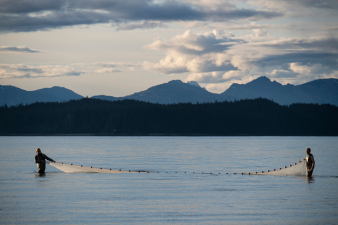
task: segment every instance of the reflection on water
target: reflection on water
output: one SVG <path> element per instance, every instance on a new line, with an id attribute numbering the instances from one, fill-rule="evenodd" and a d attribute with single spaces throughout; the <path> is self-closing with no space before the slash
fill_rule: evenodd
<path id="1" fill-rule="evenodd" d="M 314 177 L 306 177 L 307 183 L 313 183 L 315 181 Z"/>
<path id="2" fill-rule="evenodd" d="M 48 223 L 65 224 L 201 224 L 335 224 L 338 219 L 337 211 L 338 205 L 337 175 L 338 139 L 333 137 L 5 137 L 0 137 L 0 183 L 0 224 L 44 224 Z M 151 173 L 117 174 L 77 173 L 64 173 L 48 165 L 45 174 L 37 174 L 37 169 L 33 159 L 37 145 L 49 156 L 59 162 L 106 168 L 141 171 L 152 171 Z M 273 168 L 279 168 L 304 158 L 304 151 L 309 145 L 316 159 L 316 167 L 312 178 L 301 176 L 258 176 L 233 174 L 248 171 L 266 171 Z"/>
<path id="3" fill-rule="evenodd" d="M 36 176 L 36 178 L 44 178 L 46 175 L 46 173 L 37 173 Z"/>

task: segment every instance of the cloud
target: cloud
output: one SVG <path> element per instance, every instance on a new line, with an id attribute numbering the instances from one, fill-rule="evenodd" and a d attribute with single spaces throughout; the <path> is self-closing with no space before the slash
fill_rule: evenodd
<path id="1" fill-rule="evenodd" d="M 264 43 L 264 46 L 282 49 L 288 48 L 286 49 L 308 50 L 306 51 L 313 50 L 323 50 L 331 52 L 335 51 L 338 52 L 338 39 L 333 37 L 327 37 L 323 36 L 325 37 L 317 37 L 305 39 L 303 38 L 298 38 L 280 39 L 276 39 L 269 42 Z"/>
<path id="2" fill-rule="evenodd" d="M 235 5 L 225 1 L 213 1 L 207 5 L 202 1 L 154 0 L 132 0 L 128 1 L 120 0 L 98 0 L 94 1 L 90 0 L 60 0 L 56 1 L 52 0 L 2 0 L 0 10 L 0 31 L 5 32 L 25 32 L 60 28 L 68 26 L 81 25 L 87 25 L 103 23 L 111 23 L 119 26 L 119 29 L 152 28 L 162 26 L 162 22 L 183 21 L 217 21 L 221 22 L 251 19 L 250 20 L 270 19 L 283 16 L 283 14 L 277 10 L 260 10 L 252 8 L 237 8 Z"/>
<path id="3" fill-rule="evenodd" d="M 73 68 L 69 66 L 54 65 L 36 66 L 31 66 L 20 64 L 0 64 L 0 79 L 21 78 L 26 78 L 49 77 L 72 76 L 78 76 L 82 74 L 84 73 L 82 71 L 78 71 Z"/>
<path id="4" fill-rule="evenodd" d="M 216 71 L 215 72 L 203 73 L 193 73 L 189 74 L 189 76 L 185 79 L 188 81 L 197 81 L 201 83 L 212 83 L 217 84 L 215 83 L 220 83 L 221 80 L 224 73 L 225 72 Z"/>
<path id="5" fill-rule="evenodd" d="M 335 0 L 326 0 L 322 1 L 314 0 L 295 0 L 289 1 L 291 0 L 248 0 L 248 3 L 252 5 L 256 5 L 264 6 L 264 7 L 272 9 L 277 8 L 287 8 L 295 10 L 301 8 L 306 8 L 325 9 L 329 9 L 333 10 L 338 9 L 338 2 Z"/>
<path id="6" fill-rule="evenodd" d="M 99 69 L 93 72 L 98 73 L 109 73 L 122 72 L 120 70 L 112 68 L 102 68 L 104 69 Z"/>
<path id="7" fill-rule="evenodd" d="M 311 0 L 296 0 L 290 1 L 286 0 L 282 0 L 283 3 L 287 5 L 292 6 L 306 7 L 324 9 L 331 9 L 333 10 L 338 9 L 338 2 L 335 0 L 327 0 L 323 1 Z M 276 0 L 274 1 L 277 2 Z"/>
<path id="8" fill-rule="evenodd" d="M 91 65 L 87 66 L 87 71 L 94 71 L 94 73 L 100 73 L 123 72 L 119 69 L 116 68 L 129 68 L 127 69 L 134 71 L 132 70 L 140 69 L 141 67 L 141 63 L 133 63 L 115 62 L 98 62 Z"/>
<path id="9" fill-rule="evenodd" d="M 146 46 L 147 49 L 164 51 L 166 56 L 157 63 L 147 62 L 143 62 L 144 69 L 166 74 L 185 73 L 189 73 L 187 81 L 193 80 L 205 84 L 213 90 L 222 87 L 226 87 L 232 82 L 244 82 L 264 75 L 268 77 L 277 79 L 279 82 L 294 81 L 294 83 L 332 76 L 337 78 L 338 70 L 338 38 L 324 36 L 309 38 L 276 38 L 271 36 L 267 30 L 263 29 L 254 29 L 251 34 L 239 37 L 220 31 L 216 31 L 204 33 L 195 33 L 188 31 L 181 35 L 177 35 L 170 40 L 157 40 Z"/>
<path id="10" fill-rule="evenodd" d="M 126 69 L 133 71 L 136 70 L 141 69 L 141 63 L 135 63 L 115 62 L 98 62 L 94 63 L 75 63 L 70 65 L 78 69 L 75 70 L 78 71 L 82 71 L 82 73 L 94 75 L 97 74 L 104 74 L 102 73 L 109 74 L 118 73 L 122 72 Z"/>
<path id="11" fill-rule="evenodd" d="M 120 67 L 135 68 L 139 67 L 142 65 L 139 63 L 132 63 L 116 62 L 98 62 L 94 63 L 95 66 L 106 67 L 112 68 L 116 67 Z"/>
<path id="12" fill-rule="evenodd" d="M 177 73 L 192 72 L 197 73 L 201 72 L 222 71 L 235 70 L 236 68 L 230 64 L 230 59 L 223 53 L 232 46 L 244 41 L 234 37 L 232 34 L 223 32 L 216 31 L 197 34 L 189 30 L 184 33 L 185 34 L 175 36 L 175 37 L 168 41 L 162 40 L 158 40 L 145 47 L 151 50 L 163 50 L 167 52 L 167 56 L 158 63 L 144 62 L 143 67 L 147 70 L 168 74 Z"/>
<path id="13" fill-rule="evenodd" d="M 164 41 L 158 40 L 147 46 L 145 48 L 153 50 L 173 50 L 177 52 L 189 55 L 202 55 L 213 52 L 214 53 L 221 52 L 225 51 L 228 47 L 233 45 L 244 40 L 235 39 L 233 34 L 229 33 L 222 32 L 215 30 L 212 32 L 208 32 L 200 34 L 193 33 L 192 31 L 188 30 L 182 35 L 178 35 L 169 41 Z"/>
<path id="14" fill-rule="evenodd" d="M 36 1 L 30 0 L 19 0 L 15 1 L 9 0 L 1 0 L 0 14 L 1 13 L 15 13 L 19 14 L 30 13 L 35 13 L 43 11 L 47 11 L 60 10 L 62 7 L 66 2 L 67 1 L 61 0 L 57 1 L 51 0 Z"/>
<path id="15" fill-rule="evenodd" d="M 336 43 L 337 43 L 338 39 L 330 37 L 318 37 L 314 38 L 295 38 L 291 39 L 275 38 L 272 40 L 254 41 L 245 43 L 245 44 L 233 46 L 227 53 L 233 55 L 231 62 L 242 73 L 241 77 L 247 77 L 249 76 L 256 77 L 264 75 L 271 78 L 276 78 L 279 82 L 284 83 L 287 81 L 296 84 L 302 81 L 306 82 L 314 79 L 325 78 L 330 76 L 337 77 L 336 73 L 338 70 L 338 51 Z"/>
<path id="16" fill-rule="evenodd" d="M 135 63 L 113 62 L 99 62 L 95 63 L 76 63 L 69 65 L 53 65 L 35 66 L 20 64 L 0 64 L 0 79 L 25 78 L 51 77 L 72 76 L 79 76 L 83 74 L 88 74 L 92 75 L 106 73 L 110 74 L 122 72 L 122 69 L 134 70 L 141 69 L 141 63 Z"/>
<path id="17" fill-rule="evenodd" d="M 0 48 L 0 52 L 11 53 L 40 53 L 43 51 L 34 50 L 26 47 L 22 47 L 6 46 L 1 46 Z"/>
<path id="18" fill-rule="evenodd" d="M 258 66 L 263 67 L 272 67 L 289 65 L 291 63 L 296 63 L 304 65 L 310 65 L 319 64 L 331 70 L 338 70 L 338 38 L 328 37 L 316 37 L 314 38 L 304 38 L 276 39 L 271 41 L 267 41 L 262 43 L 254 43 L 248 46 L 249 49 L 255 50 L 261 49 L 261 52 L 266 52 L 265 55 L 257 59 L 253 59 L 252 62 Z"/>
<path id="19" fill-rule="evenodd" d="M 26 32 L 42 30 L 55 29 L 69 26 L 78 25 L 88 25 L 102 23 L 109 23 L 109 16 L 103 13 L 92 11 L 88 12 L 84 11 L 68 10 L 70 11 L 54 12 L 50 12 L 38 13 L 34 15 L 28 14 L 8 14 L 0 13 L 0 32 Z"/>
<path id="20" fill-rule="evenodd" d="M 291 63 L 296 62 L 300 64 L 319 64 L 327 66 L 333 69 L 338 69 L 338 63 L 337 59 L 338 57 L 338 53 L 333 53 L 319 52 L 309 51 L 307 52 L 289 53 L 274 55 L 268 55 L 262 58 L 255 61 L 254 63 L 262 67 L 269 67 L 279 65 L 287 64 Z"/>
<path id="21" fill-rule="evenodd" d="M 167 26 L 160 22 L 156 22 L 144 21 L 145 22 L 137 23 L 130 23 L 118 25 L 117 30 L 126 30 L 143 29 L 152 29 L 158 27 L 165 27 Z"/>

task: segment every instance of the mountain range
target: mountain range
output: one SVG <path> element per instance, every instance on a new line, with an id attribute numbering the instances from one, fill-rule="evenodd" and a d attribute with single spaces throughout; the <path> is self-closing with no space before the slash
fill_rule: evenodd
<path id="1" fill-rule="evenodd" d="M 283 85 L 264 76 L 262 76 L 246 84 L 241 84 L 233 83 L 227 90 L 220 94 L 211 93 L 198 85 L 197 82 L 185 83 L 179 80 L 175 80 L 149 88 L 147 90 L 123 97 L 116 98 L 116 97 L 100 95 L 91 97 L 94 98 L 115 101 L 113 100 L 131 99 L 155 103 L 166 104 L 192 102 L 190 103 L 198 103 L 220 101 L 231 101 L 243 99 L 267 98 L 276 102 L 282 105 L 288 105 L 294 103 L 306 103 L 329 104 L 338 105 L 338 79 L 331 78 L 329 79 L 320 79 L 299 85 L 293 85 L 291 84 Z"/>
<path id="2" fill-rule="evenodd" d="M 25 105 L 37 102 L 59 102 L 68 101 L 74 99 L 82 99 L 83 97 L 68 89 L 61 87 L 56 86 L 51 88 L 45 88 L 33 91 L 27 91 L 13 86 L 7 85 L 0 85 L 0 106 L 6 105 L 9 106 L 13 106 L 21 104 Z"/>
<path id="3" fill-rule="evenodd" d="M 233 83 L 227 90 L 220 94 L 211 93 L 204 88 L 200 87 L 198 83 L 194 81 L 186 83 L 179 80 L 173 80 L 169 82 L 151 87 L 146 90 L 122 97 L 117 97 L 101 95 L 92 96 L 91 98 L 113 101 L 127 99 L 131 99 L 148 102 L 164 104 L 183 103 L 199 103 L 219 101 L 231 101 L 245 99 L 266 98 L 272 100 L 281 105 L 288 105 L 294 103 L 310 103 L 338 105 L 338 79 L 331 78 L 329 79 L 320 79 L 299 85 L 293 85 L 291 84 L 283 85 L 264 76 L 262 76 L 246 84 L 241 84 Z M 13 86 L 4 86 L 0 85 L 0 106 L 6 105 L 11 106 L 21 104 L 28 104 L 36 102 L 57 102 L 68 101 L 72 99 L 80 99 L 84 97 L 68 89 L 59 87 L 46 88 L 34 91 L 26 91 Z"/>
<path id="4" fill-rule="evenodd" d="M 282 105 L 288 105 L 294 103 L 311 103 L 324 104 L 326 103 L 334 105 L 338 105 L 338 79 L 331 78 L 329 79 L 320 79 L 312 81 L 299 85 L 293 85 L 291 84 L 283 85 L 275 81 L 271 82 L 268 78 L 263 76 L 246 84 L 232 84 L 229 89 L 228 89 L 220 95 L 229 97 L 231 100 L 240 99 L 254 99 L 260 97 L 270 99 Z"/>

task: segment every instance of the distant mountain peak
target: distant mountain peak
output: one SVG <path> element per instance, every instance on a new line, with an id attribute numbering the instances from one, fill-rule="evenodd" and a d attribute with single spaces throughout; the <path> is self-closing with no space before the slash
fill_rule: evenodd
<path id="1" fill-rule="evenodd" d="M 268 77 L 264 76 L 260 76 L 262 77 L 259 77 L 256 79 L 250 82 L 269 82 L 270 84 L 271 81 Z"/>
<path id="2" fill-rule="evenodd" d="M 67 89 L 65 87 L 55 86 L 51 87 L 53 88 L 57 89 L 55 88 L 62 89 Z"/>
<path id="3" fill-rule="evenodd" d="M 258 77 L 258 78 L 251 81 L 246 84 L 244 84 L 232 83 L 230 87 L 228 88 L 231 89 L 241 86 L 244 86 L 249 84 L 249 86 L 253 84 L 272 83 L 270 79 L 265 76 L 260 76 L 262 77 Z M 275 80 L 274 83 L 277 83 Z"/>
<path id="4" fill-rule="evenodd" d="M 256 79 L 260 79 L 271 80 L 269 78 L 265 76 L 262 76 Z"/>
<path id="5" fill-rule="evenodd" d="M 196 81 L 189 81 L 186 83 L 194 86 L 201 87 Z"/>
<path id="6" fill-rule="evenodd" d="M 167 83 L 181 83 L 179 84 L 183 83 L 181 80 L 172 80 Z"/>

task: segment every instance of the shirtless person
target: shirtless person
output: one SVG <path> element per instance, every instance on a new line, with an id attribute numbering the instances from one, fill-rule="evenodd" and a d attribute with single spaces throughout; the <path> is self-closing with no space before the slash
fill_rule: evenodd
<path id="1" fill-rule="evenodd" d="M 313 155 L 311 154 L 311 150 L 312 149 L 308 148 L 306 150 L 307 157 L 306 155 L 306 176 L 308 177 L 312 177 L 312 175 L 315 165 L 315 161 Z"/>
<path id="2" fill-rule="evenodd" d="M 38 171 L 38 173 L 42 173 L 41 174 L 45 172 L 46 162 L 45 160 L 47 159 L 48 160 L 55 163 L 55 161 L 44 154 L 42 154 L 40 148 L 37 148 L 36 150 L 35 163 L 37 163 Z"/>

